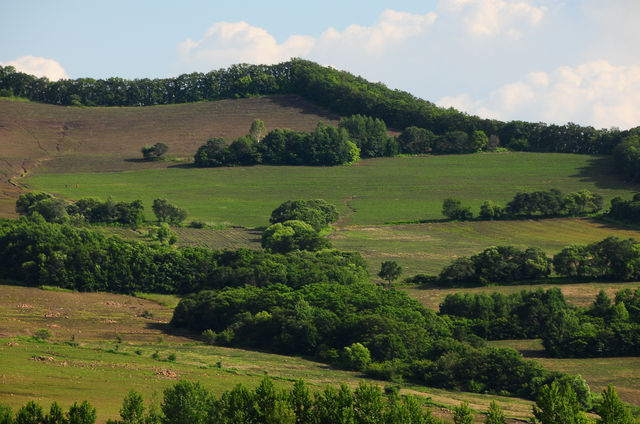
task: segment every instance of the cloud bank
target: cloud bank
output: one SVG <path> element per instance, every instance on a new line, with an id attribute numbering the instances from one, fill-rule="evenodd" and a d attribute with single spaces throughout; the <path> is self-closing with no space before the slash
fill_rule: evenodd
<path id="1" fill-rule="evenodd" d="M 18 71 L 34 75 L 38 77 L 46 77 L 51 80 L 54 81 L 61 79 L 69 78 L 65 70 L 60 63 L 55 60 L 46 58 L 27 55 L 7 62 L 0 62 L 0 65 L 5 66 L 14 66 Z"/>
<path id="2" fill-rule="evenodd" d="M 437 15 L 432 12 L 425 15 L 418 15 L 402 12 L 388 10 L 383 12 L 377 22 L 371 26 L 350 25 L 343 32 L 330 27 L 318 37 L 295 35 L 280 43 L 263 28 L 256 27 L 244 22 L 217 22 L 211 26 L 200 40 L 194 41 L 188 38 L 178 46 L 180 61 L 189 65 L 207 69 L 222 67 L 241 62 L 260 64 L 272 64 L 287 60 L 293 57 L 334 57 L 343 54 L 361 56 L 376 56 L 387 49 L 421 33 L 435 21 Z"/>
<path id="3" fill-rule="evenodd" d="M 570 121 L 600 127 L 618 126 L 624 128 L 640 125 L 640 55 L 631 47 L 640 41 L 640 30 L 616 23 L 634 21 L 640 8 L 627 0 L 611 0 L 612 4 L 589 0 L 574 4 L 558 0 L 439 0 L 435 8 L 424 15 L 387 9 L 370 25 L 350 25 L 341 29 L 329 27 L 317 36 L 297 34 L 280 41 L 266 30 L 246 22 L 215 22 L 198 40 L 186 39 L 178 46 L 178 67 L 180 72 L 203 71 L 225 67 L 235 63 L 273 64 L 295 57 L 301 57 L 348 71 L 374 81 L 383 81 L 391 87 L 406 90 L 417 96 L 470 113 L 507 120 L 514 119 L 563 123 Z"/>
<path id="4" fill-rule="evenodd" d="M 616 126 L 624 128 L 634 127 L 640 125 L 640 66 L 615 66 L 603 60 L 582 64 L 574 67 L 562 66 L 550 73 L 542 72 L 532 72 L 519 81 L 506 84 L 490 93 L 485 99 L 473 100 L 467 93 L 452 97 L 444 97 L 436 103 L 446 107 L 451 106 L 477 115 L 507 120 L 515 119 L 559 123 L 572 122 L 606 128 Z"/>

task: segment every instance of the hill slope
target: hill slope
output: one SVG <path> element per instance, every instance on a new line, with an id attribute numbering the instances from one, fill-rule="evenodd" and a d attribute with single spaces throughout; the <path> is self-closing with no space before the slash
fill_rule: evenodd
<path id="1" fill-rule="evenodd" d="M 36 103 L 0 100 L 0 217 L 13 214 L 13 206 L 20 189 L 9 181 L 15 176 L 25 174 L 43 161 L 53 161 L 52 166 L 67 169 L 70 163 L 83 166 L 92 171 L 120 171 L 132 168 L 133 164 L 124 160 L 140 158 L 140 149 L 143 145 L 163 142 L 169 146 L 169 156 L 191 157 L 200 145 L 212 137 L 234 138 L 246 134 L 253 119 L 263 119 L 268 130 L 275 128 L 289 128 L 301 131 L 310 131 L 321 121 L 332 124 L 337 124 L 337 116 L 328 113 L 297 96 L 275 96 L 269 97 L 239 99 L 148 107 L 105 107 L 83 108 L 58 106 Z M 142 166 L 162 167 L 167 165 L 160 162 Z M 142 165 L 136 162 L 134 167 L 138 170 Z"/>

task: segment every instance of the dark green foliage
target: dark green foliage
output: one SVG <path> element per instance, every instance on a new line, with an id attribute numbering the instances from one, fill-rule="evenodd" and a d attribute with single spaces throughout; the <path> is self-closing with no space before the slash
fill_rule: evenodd
<path id="1" fill-rule="evenodd" d="M 275 253 L 285 253 L 297 250 L 302 250 L 315 251 L 332 247 L 330 243 L 326 238 L 321 237 L 313 227 L 305 222 L 297 220 L 289 220 L 282 223 L 278 222 L 268 227 L 263 233 L 261 243 L 263 248 Z"/>
<path id="2" fill-rule="evenodd" d="M 303 251 L 284 255 L 240 249 L 236 251 L 213 251 L 202 248 L 182 248 L 176 249 L 127 240 L 84 229 L 23 218 L 15 221 L 0 221 L 0 258 L 0 277 L 14 279 L 35 285 L 51 285 L 83 291 L 103 291 L 130 293 L 137 291 L 167 293 L 188 293 L 207 288 L 220 288 L 228 286 L 284 284 L 295 288 L 313 282 L 331 282 L 346 284 L 367 280 L 366 264 L 360 254 L 327 250 L 315 253 Z"/>
<path id="3" fill-rule="evenodd" d="M 67 206 L 67 211 L 70 216 L 76 220 L 94 223 L 119 224 L 137 228 L 141 225 L 144 219 L 143 212 L 144 208 L 141 201 L 137 200 L 130 202 L 114 202 L 111 198 L 104 202 L 91 198 L 85 198 Z"/>
<path id="4" fill-rule="evenodd" d="M 470 207 L 463 207 L 460 200 L 452 198 L 448 198 L 443 201 L 442 213 L 450 219 L 457 220 L 469 220 L 473 218 L 473 216 Z"/>
<path id="5" fill-rule="evenodd" d="M 313 200 L 290 200 L 286 201 L 273 210 L 269 220 L 271 224 L 280 223 L 291 220 L 296 220 L 303 221 L 312 226 L 316 231 L 320 231 L 332 223 L 336 222 L 339 216 L 337 208 L 333 205 L 321 199 Z"/>
<path id="6" fill-rule="evenodd" d="M 628 181 L 637 181 L 640 176 L 640 136 L 636 133 L 623 138 L 620 143 L 615 146 L 613 152 L 616 168 L 621 175 Z"/>
<path id="7" fill-rule="evenodd" d="M 355 144 L 349 141 L 347 132 L 341 128 L 337 128 L 319 123 L 313 133 L 298 132 L 288 129 L 276 129 L 268 133 L 260 142 L 253 136 L 249 135 L 236 139 L 229 145 L 221 138 L 210 139 L 207 143 L 199 148 L 194 158 L 196 166 L 205 167 L 211 167 L 264 164 L 275 165 L 296 165 L 329 166 L 350 164 L 359 160 L 359 150 Z"/>
<path id="8" fill-rule="evenodd" d="M 378 275 L 381 278 L 388 281 L 388 284 L 391 285 L 391 282 L 395 280 L 400 276 L 402 272 L 402 268 L 398 264 L 397 262 L 393 261 L 386 261 L 381 263 L 381 269 Z"/>
<path id="9" fill-rule="evenodd" d="M 49 199 L 53 197 L 49 194 L 40 192 L 28 192 L 30 193 L 21 194 L 16 202 L 16 212 L 21 215 L 28 215 L 32 206 L 38 202 L 42 200 Z"/>
<path id="10" fill-rule="evenodd" d="M 350 140 L 356 144 L 360 150 L 360 157 L 367 158 L 387 156 L 392 156 L 397 153 L 396 143 L 387 133 L 387 128 L 383 120 L 361 115 L 351 115 L 353 116 L 340 118 L 339 128 L 343 128 L 348 132 Z"/>
<path id="11" fill-rule="evenodd" d="M 623 200 L 621 197 L 617 197 L 611 200 L 611 207 L 608 216 L 620 220 L 635 223 L 640 222 L 640 194 L 635 194 L 631 200 Z"/>
<path id="12" fill-rule="evenodd" d="M 411 126 L 404 129 L 404 130 L 398 138 L 401 153 L 412 154 L 431 153 L 436 142 L 437 136 L 432 132 L 426 129 L 415 127 L 417 126 Z"/>
<path id="13" fill-rule="evenodd" d="M 146 146 L 142 147 L 141 152 L 145 160 L 157 160 L 161 158 L 168 150 L 168 146 L 162 142 L 158 142 L 151 146 Z"/>
<path id="14" fill-rule="evenodd" d="M 94 424 L 96 420 L 96 409 L 84 399 L 79 406 L 76 401 L 69 409 L 66 415 L 67 421 L 68 424 Z"/>
<path id="15" fill-rule="evenodd" d="M 331 284 L 309 284 L 297 290 L 282 286 L 233 288 L 220 291 L 206 291 L 183 298 L 175 310 L 171 325 L 198 331 L 210 329 L 217 334 L 216 343 L 249 348 L 267 349 L 276 353 L 309 355 L 351 368 L 362 369 L 372 377 L 387 379 L 405 379 L 428 385 L 453 389 L 510 393 L 529 398 L 534 396 L 539 386 L 556 378 L 531 361 L 525 361 L 516 350 L 483 347 L 479 339 L 475 340 L 475 347 L 452 338 L 449 324 L 402 293 L 365 283 L 346 286 Z M 368 361 L 365 349 L 370 353 L 371 363 L 367 367 Z M 331 352 L 342 351 L 341 358 Z M 225 339 L 219 340 L 224 333 Z"/>
<path id="16" fill-rule="evenodd" d="M 165 199 L 154 199 L 152 209 L 157 218 L 159 222 L 168 222 L 172 224 L 179 224 L 186 219 L 187 213 L 185 210 L 177 206 L 171 204 Z"/>
<path id="17" fill-rule="evenodd" d="M 558 189 L 552 189 L 548 191 L 524 192 L 518 192 L 505 208 L 496 205 L 491 201 L 485 201 L 480 207 L 479 219 L 511 219 L 534 218 L 545 218 L 565 216 L 582 216 L 599 212 L 602 208 L 602 197 L 598 194 L 592 193 L 587 190 L 582 190 L 564 195 Z"/>
<path id="18" fill-rule="evenodd" d="M 640 243 L 633 239 L 622 240 L 616 237 L 609 237 L 601 241 L 592 243 L 586 246 L 569 246 L 554 256 L 553 262 L 555 271 L 560 275 L 574 277 L 630 281 L 640 278 Z"/>
<path id="19" fill-rule="evenodd" d="M 207 167 L 213 167 L 226 166 L 230 161 L 230 153 L 227 144 L 223 138 L 212 138 L 206 142 L 206 144 L 200 147 L 197 151 L 194 158 L 196 166 Z"/>
<path id="20" fill-rule="evenodd" d="M 54 401 L 51 405 L 49 413 L 44 417 L 44 424 L 68 424 L 64 414 L 62 409 L 58 403 Z"/>
<path id="21" fill-rule="evenodd" d="M 560 311 L 570 309 L 559 288 L 544 291 L 540 289 L 535 291 L 524 291 L 507 296 L 497 292 L 490 295 L 482 293 L 473 295 L 457 293 L 448 295 L 439 306 L 440 314 L 458 318 L 455 322 L 457 326 L 481 337 L 491 340 L 529 338 L 536 338 L 541 336 L 549 319 L 554 316 Z"/>
<path id="22" fill-rule="evenodd" d="M 212 394 L 199 383 L 186 380 L 182 380 L 170 387 L 164 390 L 164 401 L 161 407 L 163 414 L 162 422 L 165 424 L 204 424 L 208 422 L 208 417 L 212 402 Z"/>
<path id="23" fill-rule="evenodd" d="M 457 285 L 500 283 L 540 279 L 549 276 L 551 269 L 551 261 L 541 249 L 535 248 L 529 248 L 523 251 L 512 246 L 498 246 L 488 248 L 481 252 L 468 258 L 463 257 L 455 260 L 441 271 L 439 278 L 443 285 Z"/>
<path id="24" fill-rule="evenodd" d="M 29 401 L 17 411 L 15 419 L 15 424 L 41 424 L 43 421 L 43 410 L 40 405 L 33 401 Z"/>

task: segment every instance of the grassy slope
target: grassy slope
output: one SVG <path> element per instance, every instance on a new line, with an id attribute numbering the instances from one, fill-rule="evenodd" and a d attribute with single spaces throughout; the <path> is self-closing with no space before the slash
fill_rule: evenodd
<path id="1" fill-rule="evenodd" d="M 268 129 L 284 127 L 300 130 L 312 130 L 320 120 L 334 124 L 337 118 L 295 96 L 269 97 L 150 107 L 101 107 L 87 108 L 65 107 L 35 103 L 0 100 L 0 213 L 0 217 L 13 214 L 13 204 L 19 192 L 7 180 L 33 169 L 44 161 L 49 161 L 49 168 L 54 170 L 117 171 L 150 167 L 154 168 L 167 166 L 161 163 L 148 164 L 129 161 L 140 156 L 140 149 L 143 145 L 164 142 L 170 147 L 168 155 L 191 158 L 199 146 L 212 137 L 222 137 L 231 138 L 246 134 L 252 121 L 257 118 L 262 119 Z"/>
<path id="2" fill-rule="evenodd" d="M 65 408 L 75 401 L 86 399 L 98 408 L 98 422 L 116 417 L 124 395 L 133 387 L 149 401 L 154 391 L 160 392 L 179 378 L 198 380 L 218 394 L 240 383 L 254 387 L 267 371 L 280 387 L 289 386 L 297 379 L 304 378 L 317 390 L 328 384 L 346 383 L 354 387 L 362 378 L 356 373 L 336 370 L 322 364 L 302 359 L 246 350 L 207 346 L 183 336 L 162 334 L 161 329 L 171 315 L 171 309 L 145 299 L 113 294 L 64 292 L 0 285 L 0 363 L 4 364 L 1 372 L 0 401 L 16 408 L 32 398 L 47 407 L 55 399 Z M 465 393 L 453 393 L 442 390 L 404 385 L 403 391 L 416 394 L 437 405 L 456 405 L 462 401 L 468 401 L 476 411 L 485 411 L 491 399 L 497 399 L 509 416 L 528 417 L 531 403 L 520 399 Z M 37 343 L 26 337 L 42 327 L 52 331 L 52 343 Z M 439 415 L 450 416 L 446 409 L 434 407 Z M 165 360 L 170 353 L 175 353 L 178 359 L 174 362 Z M 146 309 L 154 315 L 151 319 L 140 316 Z M 65 344 L 75 334 L 76 347 Z M 150 357 L 157 350 L 161 360 L 155 360 Z M 116 334 L 121 334 L 122 342 L 117 344 Z M 221 368 L 215 366 L 220 360 Z"/>
<path id="3" fill-rule="evenodd" d="M 268 166 L 204 169 L 178 167 L 117 173 L 55 173 L 44 165 L 36 174 L 20 181 L 31 188 L 55 193 L 70 199 L 92 196 L 122 200 L 142 199 L 147 207 L 147 217 L 152 218 L 150 206 L 155 197 L 164 197 L 188 210 L 192 219 L 252 227 L 266 226 L 271 211 L 284 200 L 298 198 L 322 198 L 337 205 L 344 217 L 340 225 L 373 225 L 387 222 L 441 218 L 442 200 L 448 197 L 460 198 L 477 212 L 482 201 L 489 199 L 505 204 L 518 191 L 558 188 L 566 192 L 586 189 L 600 193 L 607 201 L 616 195 L 628 196 L 639 186 L 622 183 L 610 175 L 610 158 L 565 154 L 510 153 L 389 158 L 365 160 L 352 167 L 286 167 Z"/>

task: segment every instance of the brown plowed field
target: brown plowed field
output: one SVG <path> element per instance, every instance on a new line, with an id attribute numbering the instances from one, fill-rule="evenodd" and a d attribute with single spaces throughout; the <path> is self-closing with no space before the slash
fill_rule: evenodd
<path id="1" fill-rule="evenodd" d="M 0 216 L 11 216 L 20 188 L 13 184 L 12 178 L 29 172 L 46 160 L 49 172 L 58 169 L 65 172 L 84 171 L 122 171 L 144 167 L 165 167 L 167 162 L 139 163 L 140 147 L 162 141 L 169 146 L 168 157 L 191 158 L 199 146 L 211 137 L 235 138 L 246 134 L 253 119 L 262 119 L 268 131 L 275 128 L 289 128 L 301 131 L 312 131 L 319 121 L 336 125 L 338 118 L 296 96 L 275 96 L 271 97 L 223 100 L 212 102 L 144 107 L 101 107 L 83 108 L 58 106 L 36 103 L 0 100 Z"/>

